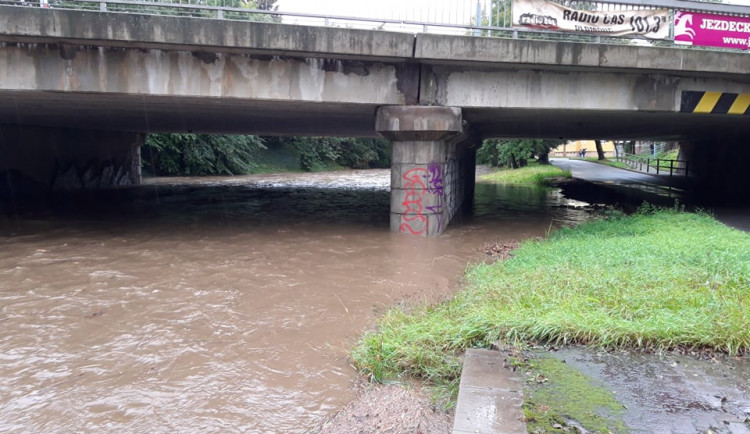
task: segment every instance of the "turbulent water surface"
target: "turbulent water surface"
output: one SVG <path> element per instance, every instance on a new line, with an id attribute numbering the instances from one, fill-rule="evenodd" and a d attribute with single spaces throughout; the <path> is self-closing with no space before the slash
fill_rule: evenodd
<path id="1" fill-rule="evenodd" d="M 389 171 L 374 170 L 311 174 L 264 175 L 226 178 L 174 178 L 151 180 L 134 189 L 55 199 L 44 203 L 4 202 L 0 223 L 0 432 L 305 432 L 354 397 L 351 386 L 357 372 L 347 363 L 347 350 L 383 309 L 399 301 L 436 300 L 451 293 L 468 262 L 482 260 L 481 244 L 543 236 L 551 227 L 579 222 L 588 216 L 581 203 L 567 200 L 556 191 L 479 184 L 473 215 L 456 221 L 441 238 L 421 239 L 388 231 Z"/>

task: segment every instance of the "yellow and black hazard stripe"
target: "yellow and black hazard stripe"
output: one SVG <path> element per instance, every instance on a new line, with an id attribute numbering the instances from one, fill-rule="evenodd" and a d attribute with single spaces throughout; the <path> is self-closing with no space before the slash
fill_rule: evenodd
<path id="1" fill-rule="evenodd" d="M 697 113 L 723 114 L 742 115 L 750 115 L 750 94 L 743 94 L 719 92 L 689 91 L 682 91 L 682 95 L 680 108 L 680 112 Z"/>

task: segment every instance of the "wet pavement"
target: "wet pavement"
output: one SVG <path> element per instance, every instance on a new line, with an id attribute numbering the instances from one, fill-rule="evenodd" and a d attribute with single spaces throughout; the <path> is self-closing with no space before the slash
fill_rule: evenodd
<path id="1" fill-rule="evenodd" d="M 627 351 L 604 351 L 582 346 L 572 346 L 547 351 L 539 349 L 530 352 L 531 357 L 555 357 L 589 378 L 593 386 L 608 389 L 625 409 L 622 418 L 628 433 L 689 434 L 750 434 L 750 360 L 746 357 L 733 357 L 707 354 L 683 355 L 675 353 L 656 354 Z M 466 352 L 454 418 L 453 434 L 474 433 L 497 434 L 513 434 L 526 432 L 522 409 L 523 397 L 521 371 L 511 371 L 506 365 L 507 353 L 495 350 L 471 349 Z M 568 426 L 549 431 L 589 433 L 580 426 L 573 415 L 567 415 Z"/>
<path id="2" fill-rule="evenodd" d="M 577 346 L 559 349 L 551 354 L 592 379 L 594 383 L 602 386 L 613 392 L 618 401 L 625 407 L 624 420 L 631 433 L 722 433 L 743 434 L 750 433 L 750 361 L 747 357 L 709 356 L 700 357 L 675 354 L 647 354 L 628 352 L 606 352 Z"/>
<path id="3" fill-rule="evenodd" d="M 592 182 L 604 182 L 612 184 L 662 184 L 666 178 L 637 172 L 629 170 L 625 170 L 599 164 L 583 160 L 565 159 L 550 159 L 552 164 L 565 170 L 571 171 L 573 177 L 579 179 Z"/>

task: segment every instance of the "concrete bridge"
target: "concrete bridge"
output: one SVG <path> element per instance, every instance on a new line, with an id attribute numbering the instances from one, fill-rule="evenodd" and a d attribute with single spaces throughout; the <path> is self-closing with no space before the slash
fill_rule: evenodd
<path id="1" fill-rule="evenodd" d="M 750 136 L 750 56 L 744 53 L 633 46 L 400 33 L 160 16 L 118 14 L 0 6 L 0 174 L 52 189 L 95 188 L 139 182 L 138 148 L 147 132 L 187 132 L 296 135 L 385 136 L 394 143 L 391 212 L 391 229 L 424 235 L 440 234 L 473 188 L 474 148 L 486 137 L 579 138 L 644 138 L 685 140 L 688 157 L 704 164 L 690 163 L 700 178 L 720 182 L 719 174 L 737 174 L 729 184 L 736 185 L 744 171 L 736 155 L 750 157 L 746 137 Z"/>

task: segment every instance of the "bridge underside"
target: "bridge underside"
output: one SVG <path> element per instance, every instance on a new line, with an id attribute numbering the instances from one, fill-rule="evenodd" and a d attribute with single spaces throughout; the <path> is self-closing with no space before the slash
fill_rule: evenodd
<path id="1" fill-rule="evenodd" d="M 182 97 L 58 92 L 12 91 L 0 91 L 0 117 L 6 124 L 137 132 L 179 132 L 307 136 L 376 137 L 375 118 L 379 105 L 335 102 L 299 102 L 226 98 Z M 485 138 L 530 138 L 589 139 L 593 138 L 674 140 L 687 139 L 716 139 L 728 135 L 750 137 L 750 123 L 747 116 L 655 112 L 555 109 L 503 108 L 463 108 L 463 119 L 470 124 L 474 135 Z"/>

